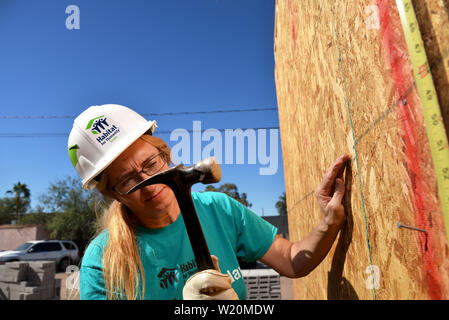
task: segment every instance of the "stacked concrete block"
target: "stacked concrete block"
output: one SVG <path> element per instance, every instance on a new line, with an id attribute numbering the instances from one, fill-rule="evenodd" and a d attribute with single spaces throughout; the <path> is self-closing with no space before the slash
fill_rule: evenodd
<path id="1" fill-rule="evenodd" d="M 41 300 L 54 299 L 59 296 L 55 289 L 55 262 L 51 261 L 35 261 L 25 262 L 20 261 L 16 262 L 10 262 L 0 266 L 0 288 L 1 292 L 0 296 L 5 297 L 10 300 Z"/>
<path id="2" fill-rule="evenodd" d="M 54 295 L 53 299 L 61 299 L 61 294 L 60 296 L 61 290 L 61 279 L 55 278 L 54 281 Z"/>
<path id="3" fill-rule="evenodd" d="M 280 283 L 280 277 L 278 273 L 272 269 L 248 269 L 242 271 L 244 279 L 247 289 L 247 300 L 281 300 Z"/>
<path id="4" fill-rule="evenodd" d="M 0 287 L 0 300 L 8 300 L 7 296 L 3 293 L 2 289 Z"/>
<path id="5" fill-rule="evenodd" d="M 4 265 L 0 266 L 0 282 L 9 283 L 16 283 L 27 280 L 26 279 L 28 270 L 28 263 L 12 262 Z"/>
<path id="6" fill-rule="evenodd" d="M 51 261 L 34 261 L 29 263 L 28 279 L 31 283 L 32 286 L 37 286 L 40 288 L 41 300 L 46 300 L 52 298 L 54 294 L 55 263 Z"/>

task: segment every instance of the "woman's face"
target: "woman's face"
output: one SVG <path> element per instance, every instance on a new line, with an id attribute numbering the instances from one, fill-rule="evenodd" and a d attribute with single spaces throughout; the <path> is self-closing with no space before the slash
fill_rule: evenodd
<path id="1" fill-rule="evenodd" d="M 163 184 L 157 184 L 144 187 L 128 195 L 121 195 L 115 191 L 110 191 L 112 197 L 126 205 L 138 218 L 148 215 L 155 215 L 166 212 L 172 202 L 176 200 L 173 192 L 170 188 Z M 160 151 L 150 144 L 139 138 L 116 159 L 109 165 L 105 173 L 108 175 L 109 187 L 110 189 L 129 175 L 127 174 L 140 172 L 143 166 L 147 160 L 157 155 Z M 144 173 L 140 173 L 143 179 L 150 177 Z M 161 170 L 169 168 L 166 162 Z"/>

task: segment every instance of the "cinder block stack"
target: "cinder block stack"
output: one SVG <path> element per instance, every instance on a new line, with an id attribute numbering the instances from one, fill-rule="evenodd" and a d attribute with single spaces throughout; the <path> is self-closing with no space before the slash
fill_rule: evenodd
<path id="1" fill-rule="evenodd" d="M 26 262 L 18 261 L 16 262 L 11 262 L 0 265 L 0 291 L 1 289 L 0 297 L 5 297 L 10 300 L 38 300 L 57 299 L 59 296 L 58 291 L 55 285 L 55 262 L 51 261 L 34 261 Z"/>
<path id="2" fill-rule="evenodd" d="M 242 272 L 247 289 L 247 300 L 281 300 L 280 283 L 280 277 L 278 273 L 272 269 L 248 269 L 246 270 L 242 270 Z"/>

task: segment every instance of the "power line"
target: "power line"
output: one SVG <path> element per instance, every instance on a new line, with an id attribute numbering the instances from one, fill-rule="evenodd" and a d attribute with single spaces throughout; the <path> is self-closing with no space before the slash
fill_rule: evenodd
<path id="1" fill-rule="evenodd" d="M 67 138 L 69 135 L 69 133 L 0 133 L 0 138 L 54 138 L 63 137 Z M 224 129 L 209 128 L 202 130 L 188 130 L 180 128 L 174 129 L 170 131 L 155 131 L 155 136 L 163 134 L 170 134 L 177 129 L 181 129 L 186 131 L 190 133 L 198 132 L 202 132 L 210 129 L 214 129 L 223 132 L 226 130 L 237 130 L 239 129 L 243 131 L 250 129 L 256 130 L 261 129 L 280 129 L 280 127 L 256 127 L 254 128 L 222 128 Z"/>
<path id="2" fill-rule="evenodd" d="M 176 112 L 154 113 L 144 113 L 140 115 L 144 116 L 167 116 L 184 115 L 205 114 L 224 113 L 247 112 L 273 111 L 278 110 L 276 107 L 267 107 L 263 108 L 240 109 L 224 110 L 218 110 L 206 111 Z M 0 119 L 5 119 L 9 120 L 16 119 L 24 120 L 35 119 L 73 119 L 77 117 L 73 115 L 38 115 L 34 116 L 30 115 L 13 115 L 9 116 L 5 115 L 6 116 L 0 116 Z"/>

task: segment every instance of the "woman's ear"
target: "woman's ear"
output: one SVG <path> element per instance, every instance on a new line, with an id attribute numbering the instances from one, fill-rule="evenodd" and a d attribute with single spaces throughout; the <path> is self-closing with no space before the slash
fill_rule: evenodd
<path id="1" fill-rule="evenodd" d="M 113 192 L 109 186 L 109 179 L 107 171 L 107 168 L 97 176 L 96 179 L 98 182 L 96 187 L 97 187 L 98 192 L 99 192 L 104 196 L 110 199 L 117 200 L 117 196 L 115 192 Z"/>
<path id="2" fill-rule="evenodd" d="M 112 199 L 110 200 L 115 200 L 120 201 L 117 197 L 117 196 L 114 191 L 107 189 L 105 189 L 101 191 L 98 191 L 104 196 L 107 198 Z"/>

